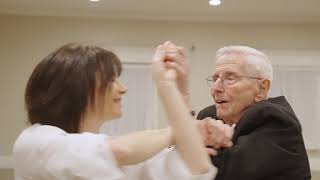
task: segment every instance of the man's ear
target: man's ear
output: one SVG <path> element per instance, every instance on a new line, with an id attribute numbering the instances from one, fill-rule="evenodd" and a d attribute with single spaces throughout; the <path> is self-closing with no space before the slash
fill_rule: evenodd
<path id="1" fill-rule="evenodd" d="M 263 100 L 267 98 L 268 92 L 270 88 L 271 83 L 270 80 L 266 79 L 262 80 L 260 80 L 257 82 L 258 88 L 258 92 L 255 98 L 255 102 L 258 102 Z"/>

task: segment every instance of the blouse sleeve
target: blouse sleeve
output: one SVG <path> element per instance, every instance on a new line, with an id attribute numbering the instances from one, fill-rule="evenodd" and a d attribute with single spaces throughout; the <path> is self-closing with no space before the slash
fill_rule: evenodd
<path id="1" fill-rule="evenodd" d="M 45 167 L 47 171 L 58 179 L 71 179 L 75 178 L 82 179 L 92 179 L 96 180 L 115 179 L 119 179 L 124 176 L 122 172 L 117 165 L 115 158 L 108 143 L 108 137 L 104 135 L 93 134 L 89 133 L 85 133 L 81 134 L 68 134 L 61 136 L 56 137 L 52 142 L 48 143 L 48 147 L 46 148 L 47 162 Z"/>
<path id="2" fill-rule="evenodd" d="M 171 149 L 166 149 L 147 161 L 147 162 L 136 165 L 123 167 L 123 170 L 127 173 L 129 180 L 162 180 L 166 179 L 167 180 L 213 180 L 218 170 L 214 166 L 210 166 L 209 171 L 203 174 L 194 175 L 190 172 L 178 153 L 174 148 L 169 148 Z"/>
<path id="3" fill-rule="evenodd" d="M 70 134 L 58 128 L 50 126 L 35 125 L 23 131 L 17 140 L 14 146 L 14 153 L 15 171 L 18 177 L 37 179 L 48 179 L 71 180 L 75 179 L 88 180 L 100 180 L 111 179 L 109 180 L 121 179 L 125 175 L 118 166 L 112 151 L 108 143 L 107 142 L 109 137 L 105 135 L 88 133 L 76 134 Z"/>

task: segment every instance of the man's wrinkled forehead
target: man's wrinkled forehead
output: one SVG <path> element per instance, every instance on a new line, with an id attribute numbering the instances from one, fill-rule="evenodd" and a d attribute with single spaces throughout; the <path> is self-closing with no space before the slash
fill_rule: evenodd
<path id="1" fill-rule="evenodd" d="M 245 53 L 239 52 L 228 52 L 230 53 L 225 53 L 220 56 L 218 56 L 216 60 L 216 64 L 219 63 L 229 63 L 233 64 L 244 63 L 247 56 Z"/>
<path id="2" fill-rule="evenodd" d="M 245 73 L 246 71 L 246 61 L 244 55 L 239 53 L 228 53 L 230 54 L 225 54 L 221 56 L 217 60 L 213 68 L 213 72 L 216 73 L 221 73 L 226 71 L 230 72 Z"/>

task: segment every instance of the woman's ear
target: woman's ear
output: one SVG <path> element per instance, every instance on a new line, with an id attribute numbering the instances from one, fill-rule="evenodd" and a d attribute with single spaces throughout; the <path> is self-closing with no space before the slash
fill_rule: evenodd
<path id="1" fill-rule="evenodd" d="M 255 98 L 255 102 L 258 102 L 263 100 L 267 98 L 268 92 L 270 88 L 271 83 L 270 80 L 266 79 L 262 80 L 260 80 L 257 82 L 258 88 L 258 92 Z"/>

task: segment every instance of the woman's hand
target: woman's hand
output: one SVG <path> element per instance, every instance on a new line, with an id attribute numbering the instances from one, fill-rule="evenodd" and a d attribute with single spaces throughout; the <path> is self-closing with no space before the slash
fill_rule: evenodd
<path id="1" fill-rule="evenodd" d="M 168 41 L 163 44 L 158 46 L 155 53 L 153 58 L 152 71 L 153 77 L 158 86 L 166 86 L 170 84 L 175 83 L 176 78 L 177 74 L 175 70 L 167 67 L 167 64 L 166 66 L 168 60 L 166 60 L 168 52 L 168 47 L 170 46 L 170 42 Z"/>
<path id="2" fill-rule="evenodd" d="M 181 92 L 183 96 L 188 96 L 189 94 L 188 83 L 189 69 L 189 65 L 186 59 L 183 47 L 177 46 L 174 43 L 170 42 L 169 41 L 166 51 L 166 55 L 165 59 L 166 67 L 170 69 L 174 69 L 176 72 L 177 76 L 176 78 L 179 91 Z"/>

